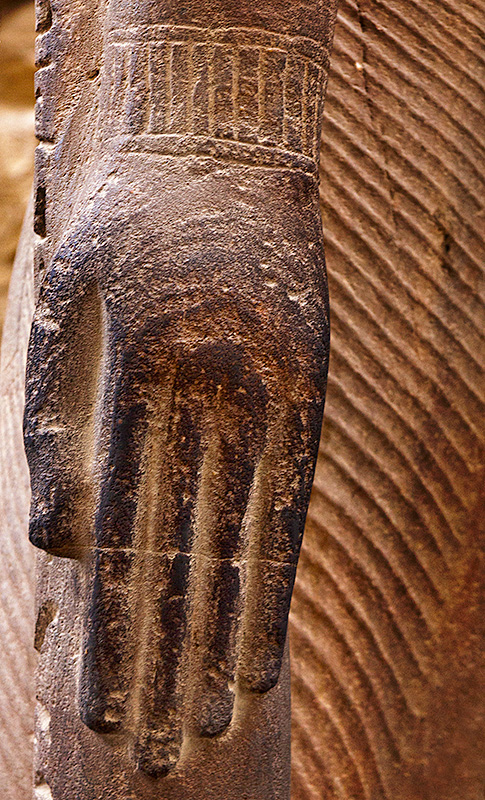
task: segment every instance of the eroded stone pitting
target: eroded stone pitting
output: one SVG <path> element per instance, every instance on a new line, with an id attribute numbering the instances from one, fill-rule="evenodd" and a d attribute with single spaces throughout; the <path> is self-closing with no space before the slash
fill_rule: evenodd
<path id="1" fill-rule="evenodd" d="M 35 626 L 34 643 L 35 649 L 40 652 L 49 626 L 55 619 L 58 612 L 58 603 L 52 600 L 48 600 L 43 602 L 38 612 Z"/>

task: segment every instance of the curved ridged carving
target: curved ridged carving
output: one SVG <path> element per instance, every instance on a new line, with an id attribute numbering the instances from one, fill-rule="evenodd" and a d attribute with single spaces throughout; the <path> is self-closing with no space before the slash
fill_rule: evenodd
<path id="1" fill-rule="evenodd" d="M 340 7 L 329 79 L 321 152 L 321 192 L 332 315 L 331 359 L 323 435 L 291 614 L 293 713 L 293 800 L 340 800 L 476 798 L 483 781 L 478 728 L 482 695 L 477 688 L 480 671 L 480 581 L 483 577 L 484 380 L 484 239 L 483 235 L 485 78 L 484 12 L 476 3 L 343 0 Z"/>
<path id="2" fill-rule="evenodd" d="M 15 264 L 9 295 L 9 308 L 3 333 L 0 375 L 0 534 L 2 567 L 0 578 L 0 626 L 2 642 L 2 654 L 0 661 L 0 780 L 6 797 L 10 800 L 25 800 L 31 795 L 31 783 L 34 721 L 34 651 L 33 647 L 35 563 L 34 553 L 26 537 L 28 519 L 29 487 L 27 466 L 23 449 L 20 423 L 23 413 L 25 357 L 33 304 L 33 295 L 30 272 L 32 264 L 31 239 L 32 209 L 26 215 L 21 243 Z"/>

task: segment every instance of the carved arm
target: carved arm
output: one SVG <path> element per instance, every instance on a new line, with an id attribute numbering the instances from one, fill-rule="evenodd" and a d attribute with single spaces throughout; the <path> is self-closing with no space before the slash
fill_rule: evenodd
<path id="1" fill-rule="evenodd" d="M 328 305 L 317 182 L 321 116 L 336 4 L 311 2 L 243 4 L 223 0 L 194 4 L 115 2 L 107 5 L 98 109 L 82 182 L 72 184 L 76 199 L 40 282 L 28 356 L 25 442 L 32 483 L 30 541 L 53 555 L 79 560 L 88 575 L 78 704 L 83 721 L 95 732 L 119 736 L 143 772 L 162 777 L 175 767 L 186 737 L 220 735 L 229 727 L 245 692 L 265 693 L 277 683 L 284 649 L 288 612 L 315 464 L 323 409 L 329 342 Z"/>

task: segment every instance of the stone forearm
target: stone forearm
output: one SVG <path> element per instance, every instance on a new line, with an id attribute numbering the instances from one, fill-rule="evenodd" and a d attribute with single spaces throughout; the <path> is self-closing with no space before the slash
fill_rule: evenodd
<path id="1" fill-rule="evenodd" d="M 155 3 L 151 0 L 123 2 L 119 0 L 111 0 L 108 11 L 108 18 L 110 26 L 123 29 L 129 26 L 167 25 L 178 26 L 193 26 L 205 28 L 243 28 L 276 33 L 293 37 L 306 37 L 328 46 L 332 42 L 337 4 L 336 0 L 263 0 L 257 4 L 243 0 L 191 0 L 182 4 L 177 0 Z"/>
<path id="2" fill-rule="evenodd" d="M 325 10 L 300 18 L 301 4 L 294 3 L 295 10 L 287 7 L 284 16 L 276 9 L 250 10 L 249 5 L 226 2 L 219 7 L 173 9 L 164 4 L 155 8 L 149 3 L 141 10 L 114 3 L 108 11 L 104 74 L 102 92 L 102 137 L 110 142 L 122 136 L 124 149 L 182 156 L 191 153 L 268 166 L 296 167 L 312 173 L 317 171 L 324 95 L 328 67 L 329 47 L 334 25 L 334 3 L 328 3 Z"/>
<path id="3" fill-rule="evenodd" d="M 37 106 L 40 125 L 54 123 L 38 152 L 36 231 L 43 264 L 27 374 L 26 439 L 33 489 L 30 539 L 51 554 L 79 562 L 46 562 L 41 577 L 41 605 L 56 603 L 59 635 L 42 650 L 39 698 L 52 718 L 49 741 L 39 734 L 38 771 L 56 798 L 88 798 L 87 785 L 106 788 L 120 797 L 152 798 L 151 778 L 163 779 L 167 798 L 198 797 L 203 786 L 209 799 L 288 797 L 288 656 L 283 659 L 288 611 L 316 458 L 328 360 L 328 306 L 320 219 L 316 198 L 320 129 L 334 8 L 296 10 L 216 4 L 176 8 L 165 2 L 109 4 L 94 45 L 98 66 L 83 77 L 83 92 L 92 100 L 89 118 L 81 101 L 65 122 L 52 75 L 65 75 L 63 58 L 45 62 L 69 27 L 57 12 L 40 43 L 44 85 L 53 89 Z M 68 766 L 61 730 L 80 743 L 74 764 Z M 70 488 L 73 474 L 76 485 L 90 488 L 82 497 Z M 53 192 L 53 178 L 70 197 Z"/>

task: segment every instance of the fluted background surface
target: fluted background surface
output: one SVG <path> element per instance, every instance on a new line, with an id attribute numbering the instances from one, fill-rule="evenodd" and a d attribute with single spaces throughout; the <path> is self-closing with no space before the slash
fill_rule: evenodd
<path id="1" fill-rule="evenodd" d="M 483 329 L 485 77 L 485 6 L 476 0 L 341 0 L 322 139 L 322 200 L 332 307 L 332 356 L 324 430 L 291 618 L 293 689 L 293 800 L 482 800 L 484 777 L 479 683 L 484 671 L 480 656 L 484 614 L 478 589 L 483 578 Z M 25 335 L 31 301 L 30 288 L 13 298 L 2 365 L 1 454 L 2 571 L 0 577 L 2 656 L 0 660 L 0 779 L 5 800 L 29 800 L 32 739 L 32 622 L 33 562 L 25 537 L 27 498 L 26 469 L 21 447 L 22 363 L 15 348 Z"/>
<path id="2" fill-rule="evenodd" d="M 29 503 L 29 487 L 27 466 L 23 450 L 21 425 L 24 399 L 25 355 L 33 304 L 33 292 L 31 276 L 32 256 L 31 240 L 32 210 L 26 214 L 23 234 L 17 255 L 9 296 L 9 309 L 3 335 L 0 370 L 0 550 L 1 554 L 0 589 L 0 780 L 2 800 L 28 800 L 31 796 L 34 722 L 34 612 L 35 566 L 34 550 L 27 539 L 27 519 Z"/>
<path id="3" fill-rule="evenodd" d="M 485 5 L 474 0 L 341 0 L 326 104 L 321 153 L 321 191 L 332 314 L 331 366 L 322 440 L 291 616 L 293 715 L 293 800 L 479 800 L 485 788 L 483 680 L 483 652 L 484 394 L 483 367 L 485 231 Z"/>

